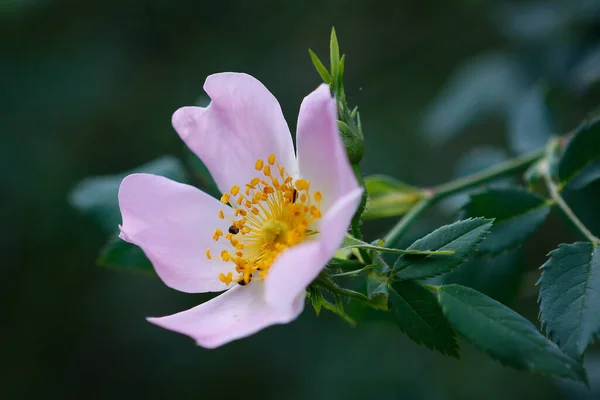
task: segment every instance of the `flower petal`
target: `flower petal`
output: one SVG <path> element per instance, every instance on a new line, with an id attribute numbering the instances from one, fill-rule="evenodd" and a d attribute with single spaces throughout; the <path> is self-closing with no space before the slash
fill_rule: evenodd
<path id="1" fill-rule="evenodd" d="M 291 135 L 277 100 L 261 82 L 249 75 L 241 73 L 222 73 L 209 76 L 203 88 L 213 101 L 207 108 L 195 107 L 183 107 L 176 111 L 172 118 L 173 126 L 187 145 L 205 163 L 221 192 L 228 192 L 233 185 L 242 186 L 258 174 L 254 167 L 258 158 L 266 160 L 270 154 L 275 154 L 278 162 L 282 166 L 294 177 L 297 171 Z"/>
<path id="2" fill-rule="evenodd" d="M 121 238 L 142 248 L 152 263 L 157 273 L 166 285 L 178 290 L 192 293 L 225 290 L 227 286 L 218 279 L 219 273 L 233 270 L 229 265 L 217 259 L 208 260 L 205 251 L 210 247 L 217 256 L 226 245 L 225 241 L 215 242 L 211 239 L 216 227 L 226 232 L 230 223 L 227 219 L 219 220 L 218 213 L 221 208 L 227 216 L 231 214 L 231 209 L 210 196 L 191 186 L 175 182 L 160 176 L 148 174 L 131 174 L 123 180 L 119 189 L 119 204 L 123 221 L 121 228 Z"/>
<path id="3" fill-rule="evenodd" d="M 272 308 L 264 300 L 264 287 L 263 282 L 258 281 L 242 287 L 238 285 L 209 301 L 189 310 L 161 318 L 148 318 L 148 321 L 159 326 L 191 337 L 196 340 L 197 344 L 206 348 L 215 348 L 231 341 L 248 336 L 270 325 L 289 323 L 300 315 L 304 306 L 304 293 L 297 296 L 292 303 L 285 307 Z"/>
<path id="4" fill-rule="evenodd" d="M 323 84 L 304 99 L 301 105 L 298 119 L 297 134 L 298 160 L 300 176 L 310 181 L 312 190 L 319 190 L 323 194 L 322 211 L 325 212 L 343 196 L 359 186 L 353 172 L 337 128 L 337 121 L 336 100 L 331 96 L 328 85 Z"/>
<path id="5" fill-rule="evenodd" d="M 299 295 L 304 292 L 306 287 L 316 278 L 340 246 L 348 229 L 351 220 L 361 200 L 362 188 L 356 188 L 335 203 L 324 217 L 321 226 L 320 236 L 317 240 L 300 244 L 289 249 L 282 253 L 270 269 L 265 281 L 265 297 L 267 302 L 275 307 L 286 307 Z"/>

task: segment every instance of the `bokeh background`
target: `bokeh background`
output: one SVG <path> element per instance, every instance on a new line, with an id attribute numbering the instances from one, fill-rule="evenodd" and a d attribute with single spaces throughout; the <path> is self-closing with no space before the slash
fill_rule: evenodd
<path id="1" fill-rule="evenodd" d="M 202 101 L 202 84 L 207 74 L 223 71 L 246 71 L 261 80 L 278 98 L 292 129 L 301 99 L 320 83 L 306 51 L 310 47 L 327 61 L 329 32 L 335 24 L 343 52 L 347 54 L 346 87 L 349 102 L 360 107 L 366 137 L 365 174 L 386 173 L 414 185 L 433 185 L 542 145 L 550 134 L 569 131 L 600 103 L 600 9 L 598 0 L 530 1 L 438 0 L 361 1 L 357 0 L 252 1 L 154 0 L 0 0 L 0 214 L 3 225 L 0 243 L 0 399 L 101 398 L 412 399 L 600 399 L 600 354 L 592 347 L 586 357 L 592 389 L 505 368 L 463 342 L 462 361 L 445 358 L 411 342 L 382 313 L 366 312 L 349 303 L 348 309 L 362 317 L 355 328 L 325 311 L 317 318 L 309 305 L 299 320 L 210 351 L 196 347 L 190 339 L 147 324 L 145 316 L 175 313 L 204 301 L 206 296 L 177 293 L 150 276 L 96 267 L 95 259 L 108 234 L 93 219 L 76 211 L 69 202 L 69 192 L 86 176 L 122 173 L 165 154 L 185 158 L 185 147 L 170 126 L 171 113 L 178 107 Z M 577 237 L 558 215 L 552 214 L 543 229 L 521 249 L 510 250 L 494 261 L 480 257 L 446 279 L 471 285 L 502 301 L 535 321 L 538 269 L 550 249 Z M 599 234 L 598 184 L 568 196 L 578 213 Z M 461 197 L 442 204 L 414 227 L 407 240 L 455 218 Z M 393 219 L 365 224 L 366 233 L 374 239 L 394 223 Z"/>

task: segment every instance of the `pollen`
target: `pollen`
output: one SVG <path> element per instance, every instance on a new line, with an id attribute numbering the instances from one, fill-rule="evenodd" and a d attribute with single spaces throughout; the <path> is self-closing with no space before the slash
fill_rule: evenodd
<path id="1" fill-rule="evenodd" d="M 214 257 L 211 253 L 211 249 L 206 249 L 206 259 L 223 262 L 230 266 L 230 272 L 220 273 L 218 279 L 228 285 L 235 283 L 243 286 L 266 277 L 270 268 L 283 251 L 304 241 L 314 239 L 322 215 L 320 207 L 323 196 L 319 191 L 310 191 L 310 182 L 305 179 L 295 179 L 277 161 L 275 154 L 270 154 L 265 161 L 258 159 L 255 164 L 257 175 L 243 185 L 233 185 L 230 190 L 222 195 L 221 202 L 230 205 L 233 209 L 233 217 L 226 216 L 222 209 L 218 211 L 218 218 L 231 220 L 227 234 L 216 228 L 212 237 L 217 242 L 222 236 L 225 240 L 219 242 L 220 257 Z"/>

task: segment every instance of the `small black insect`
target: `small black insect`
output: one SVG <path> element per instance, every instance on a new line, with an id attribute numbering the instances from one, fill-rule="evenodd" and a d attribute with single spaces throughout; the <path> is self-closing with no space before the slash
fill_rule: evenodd
<path id="1" fill-rule="evenodd" d="M 297 199 L 298 195 L 298 191 L 295 189 L 294 189 L 292 197 L 292 203 L 295 203 Z"/>
<path id="2" fill-rule="evenodd" d="M 239 233 L 240 229 L 233 225 L 228 228 L 228 232 L 233 235 L 235 235 Z"/>

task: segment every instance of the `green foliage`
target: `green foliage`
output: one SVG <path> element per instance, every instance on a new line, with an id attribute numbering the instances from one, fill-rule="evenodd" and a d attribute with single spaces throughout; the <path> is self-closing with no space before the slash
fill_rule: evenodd
<path id="1" fill-rule="evenodd" d="M 395 282 L 389 296 L 389 308 L 392 312 L 399 328 L 414 341 L 427 347 L 458 359 L 458 346 L 455 333 L 442 312 L 435 295 L 429 290 L 415 282 Z"/>
<path id="2" fill-rule="evenodd" d="M 571 180 L 589 167 L 600 160 L 600 121 L 596 118 L 583 123 L 576 131 L 573 136 L 569 141 L 561 157 L 558 168 L 558 174 L 561 186 L 565 186 Z"/>
<path id="3" fill-rule="evenodd" d="M 408 185 L 393 178 L 381 175 L 376 175 L 365 178 L 365 187 L 369 195 L 366 208 L 361 218 L 365 220 L 396 216 L 401 216 L 410 210 L 424 195 L 423 190 Z"/>
<path id="4" fill-rule="evenodd" d="M 498 302 L 472 289 L 458 285 L 447 285 L 438 288 L 438 299 L 444 313 L 452 326 L 459 334 L 479 348 L 504 364 L 523 370 L 568 378 L 587 383 L 587 376 L 582 366 L 575 360 L 562 352 L 557 345 L 546 338 L 527 320 L 515 312 Z"/>
<path id="5" fill-rule="evenodd" d="M 382 275 L 372 268 L 368 273 L 366 280 L 366 289 L 369 300 L 373 305 L 377 308 L 387 309 L 388 305 L 389 289 L 389 285 L 388 278 Z"/>
<path id="6" fill-rule="evenodd" d="M 155 276 L 155 273 L 152 265 L 140 247 L 124 241 L 117 236 L 119 235 L 114 235 L 109 240 L 102 250 L 97 260 L 97 264 L 103 266 L 111 268 L 125 269 L 134 270 L 147 273 Z"/>
<path id="7" fill-rule="evenodd" d="M 114 233 L 121 220 L 117 197 L 120 184 L 124 177 L 133 173 L 146 173 L 164 176 L 179 182 L 187 182 L 187 174 L 182 164 L 177 158 L 170 156 L 163 156 L 139 167 L 127 172 L 108 176 L 90 177 L 77 184 L 70 194 L 69 199 L 71 205 L 83 213 L 89 215 L 107 232 Z"/>
<path id="8" fill-rule="evenodd" d="M 544 222 L 551 208 L 549 202 L 534 193 L 515 187 L 501 188 L 489 189 L 471 196 L 469 201 L 463 209 L 464 217 L 485 217 L 494 219 L 494 225 L 486 240 L 479 247 L 479 251 L 490 252 L 497 252 L 510 247 L 519 245 Z"/>
<path id="9" fill-rule="evenodd" d="M 329 72 L 315 53 L 310 49 L 309 50 L 309 54 L 315 68 L 323 80 L 326 84 L 331 84 L 332 80 L 331 75 Z"/>
<path id="10" fill-rule="evenodd" d="M 454 254 L 445 256 L 433 255 L 425 257 L 414 257 L 409 254 L 400 256 L 393 266 L 396 280 L 411 280 L 428 278 L 444 274 L 458 268 L 477 247 L 489 232 L 493 221 L 482 218 L 472 218 L 441 227 L 413 243 L 407 250 L 412 251 L 416 250 L 421 251 L 427 250 L 432 251 L 454 251 Z"/>
<path id="11" fill-rule="evenodd" d="M 445 256 L 453 255 L 455 251 L 451 249 L 432 250 L 408 249 L 405 250 L 385 247 L 369 244 L 353 237 L 349 235 L 346 235 L 341 246 L 341 250 L 355 248 L 369 250 L 377 252 L 418 256 L 426 256 L 430 255 Z"/>
<path id="12" fill-rule="evenodd" d="M 578 358 L 582 356 L 586 348 L 600 336 L 600 251 L 597 243 L 579 242 L 572 244 L 563 244 L 549 254 L 550 258 L 542 267 L 542 274 L 539 282 L 540 288 L 540 318 L 549 335 L 568 354 L 573 357 Z"/>
<path id="13" fill-rule="evenodd" d="M 187 174 L 182 164 L 176 157 L 164 156 L 152 161 L 126 173 L 113 175 L 88 178 L 78 184 L 70 194 L 70 201 L 73 206 L 82 212 L 91 216 L 105 231 L 113 234 L 100 253 L 97 263 L 102 266 L 135 270 L 149 273 L 153 273 L 152 265 L 139 247 L 123 241 L 114 233 L 121 221 L 121 217 L 118 202 L 118 192 L 121 182 L 125 176 L 134 173 L 147 173 L 164 176 L 179 182 L 184 182 L 188 180 Z"/>

